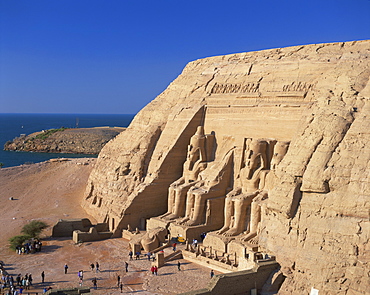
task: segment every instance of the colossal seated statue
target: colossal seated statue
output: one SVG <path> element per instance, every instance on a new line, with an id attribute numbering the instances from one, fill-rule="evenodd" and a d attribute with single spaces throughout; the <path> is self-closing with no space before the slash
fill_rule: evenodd
<path id="1" fill-rule="evenodd" d="M 249 231 L 246 236 L 242 237 L 242 239 L 245 243 L 247 241 L 252 244 L 256 244 L 256 239 L 253 239 L 257 236 L 258 226 L 261 220 L 261 207 L 262 201 L 268 197 L 268 190 L 272 189 L 274 186 L 276 175 L 275 176 L 276 169 L 278 165 L 282 160 L 287 152 L 290 142 L 284 141 L 278 141 L 274 146 L 273 150 L 273 154 L 270 165 L 270 169 L 267 173 L 264 183 L 263 190 L 251 203 L 250 216 L 249 227 Z"/>
<path id="2" fill-rule="evenodd" d="M 179 224 L 189 226 L 193 226 L 207 223 L 206 222 L 206 206 L 207 200 L 225 196 L 230 189 L 231 182 L 233 154 L 233 150 L 230 150 L 225 156 L 220 163 L 215 163 L 211 169 L 207 169 L 207 173 L 204 175 L 200 172 L 197 182 L 188 190 L 186 201 L 186 208 L 185 217 L 176 222 Z"/>
<path id="3" fill-rule="evenodd" d="M 240 179 L 241 187 L 235 189 L 228 194 L 225 200 L 225 221 L 224 226 L 215 234 L 221 234 L 225 236 L 236 236 L 248 229 L 248 233 L 243 240 L 248 241 L 257 235 L 257 228 L 261 218 L 261 202 L 266 199 L 268 193 L 266 189 L 273 185 L 274 171 L 286 153 L 290 142 L 281 142 L 251 139 L 247 139 L 246 146 L 247 146 L 244 159 L 244 166 L 240 171 Z M 272 160 L 269 151 L 273 149 Z M 268 162 L 271 158 L 271 163 Z"/>
<path id="4" fill-rule="evenodd" d="M 168 212 L 159 217 L 168 220 L 172 220 L 185 215 L 185 210 L 186 196 L 188 189 L 196 183 L 199 173 L 205 169 L 207 165 L 207 137 L 204 133 L 204 129 L 203 126 L 198 126 L 196 133 L 191 138 L 188 147 L 187 158 L 183 166 L 183 176 L 170 185 L 168 193 Z M 208 138 L 214 138 L 210 134 Z M 209 146 L 212 143 L 208 143 Z M 209 154 L 208 158 L 210 158 Z"/>
<path id="5" fill-rule="evenodd" d="M 244 231 L 248 208 L 251 204 L 255 197 L 259 195 L 263 188 L 264 184 L 264 180 L 268 166 L 267 159 L 267 150 L 268 144 L 266 140 L 247 139 L 246 144 L 247 146 L 244 157 L 244 166 L 240 171 L 240 177 L 241 187 L 235 189 L 226 196 L 225 203 L 225 221 L 224 225 L 216 234 L 222 234 L 226 236 L 234 236 L 239 234 Z"/>

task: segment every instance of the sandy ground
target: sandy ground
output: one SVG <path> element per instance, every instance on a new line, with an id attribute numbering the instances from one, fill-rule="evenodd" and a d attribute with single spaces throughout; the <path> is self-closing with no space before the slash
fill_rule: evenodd
<path id="1" fill-rule="evenodd" d="M 120 294 L 117 284 L 117 276 L 120 275 L 124 284 L 122 293 L 131 294 L 137 293 L 144 294 L 175 294 L 206 287 L 210 279 L 210 270 L 184 260 L 180 260 L 182 271 L 177 270 L 177 260 L 171 262 L 159 269 L 158 276 L 153 276 L 149 270 L 151 263 L 144 257 L 139 260 L 129 261 L 128 252 L 128 241 L 120 238 L 75 245 L 71 239 L 50 238 L 50 228 L 45 231 L 42 252 L 34 254 L 20 255 L 8 249 L 8 238 L 19 234 L 23 225 L 34 219 L 43 221 L 51 225 L 55 224 L 59 219 L 88 217 L 92 222 L 96 222 L 92 217 L 87 215 L 80 206 L 88 176 L 96 160 L 84 158 L 58 162 L 43 163 L 0 169 L 0 260 L 4 261 L 6 270 L 13 275 L 31 273 L 34 279 L 34 285 L 27 293 L 32 294 L 41 294 L 44 287 L 61 288 L 79 286 L 77 272 L 84 269 L 84 286 L 92 287 L 91 279 L 96 277 L 98 281 L 98 290 L 91 292 L 95 294 Z M 90 271 L 89 264 L 99 261 L 101 272 L 97 273 Z M 45 284 L 41 283 L 41 271 L 45 271 Z M 69 265 L 68 274 L 64 274 L 64 263 Z M 129 262 L 129 272 L 125 272 L 125 261 Z M 173 250 L 165 249 L 168 253 Z"/>

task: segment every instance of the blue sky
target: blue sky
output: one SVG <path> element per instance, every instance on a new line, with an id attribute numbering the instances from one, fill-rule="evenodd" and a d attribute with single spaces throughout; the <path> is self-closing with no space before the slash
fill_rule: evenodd
<path id="1" fill-rule="evenodd" d="M 112 113 L 132 114 L 137 112 L 160 93 L 177 77 L 188 62 L 201 58 L 218 55 L 306 44 L 370 39 L 370 0 L 285 0 L 251 1 L 171 0 L 146 1 L 134 0 L 43 0 L 0 0 L 0 113 Z"/>

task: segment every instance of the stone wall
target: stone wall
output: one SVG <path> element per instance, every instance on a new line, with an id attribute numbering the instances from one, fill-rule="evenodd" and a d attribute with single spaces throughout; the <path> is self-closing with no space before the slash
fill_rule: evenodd
<path id="1" fill-rule="evenodd" d="M 69 220 L 63 219 L 60 220 L 53 226 L 52 231 L 52 236 L 55 237 L 72 237 L 73 235 L 73 231 L 78 230 L 88 232 L 89 230 L 92 226 L 92 224 L 88 218 L 84 218 L 80 219 L 67 219 Z"/>
<path id="2" fill-rule="evenodd" d="M 78 230 L 73 231 L 72 240 L 76 243 L 88 242 L 101 240 L 108 239 L 112 236 L 112 232 L 103 231 L 99 231 L 99 229 L 95 227 L 91 227 L 88 232 L 86 232 Z"/>
<path id="3" fill-rule="evenodd" d="M 189 63 L 179 77 L 169 85 L 167 89 L 141 111 L 124 133 L 119 135 L 102 149 L 90 178 L 82 206 L 100 222 L 108 222 L 111 230 L 118 236 L 126 226 L 145 228 L 145 219 L 167 212 L 168 186 L 181 176 L 190 139 L 199 125 L 204 126 L 205 133 L 215 135 L 215 163 L 219 163 L 228 151 L 233 150 L 232 168 L 236 176 L 240 170 L 245 139 L 271 139 L 291 142 L 287 153 L 275 172 L 276 179 L 262 208 L 262 217 L 258 231 L 258 242 L 261 249 L 275 256 L 286 277 L 279 294 L 308 294 L 313 286 L 322 294 L 365 294 L 369 287 L 370 189 L 369 185 L 370 161 L 369 142 L 370 54 L 370 41 L 355 42 L 309 45 L 207 58 Z"/>
<path id="4" fill-rule="evenodd" d="M 206 289 L 195 290 L 180 294 L 183 295 L 201 295 L 224 294 L 235 295 L 240 294 L 245 294 L 252 295 L 253 289 L 256 290 L 256 294 L 260 294 L 261 290 L 271 274 L 278 268 L 278 264 L 274 262 L 270 262 L 255 268 L 256 269 L 237 272 L 236 273 L 220 274 L 213 277 L 208 285 Z"/>

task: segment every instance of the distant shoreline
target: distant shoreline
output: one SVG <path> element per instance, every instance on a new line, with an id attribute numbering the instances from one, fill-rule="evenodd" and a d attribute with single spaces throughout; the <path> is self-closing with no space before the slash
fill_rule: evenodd
<path id="1" fill-rule="evenodd" d="M 4 113 L 0 115 L 0 163 L 2 163 L 4 168 L 18 166 L 23 164 L 38 163 L 54 158 L 65 157 L 96 157 L 96 154 L 76 154 L 66 153 L 38 152 L 16 151 L 2 150 L 6 142 L 22 135 L 27 135 L 44 130 L 60 128 L 62 126 L 69 128 L 93 128 L 97 126 L 111 126 L 128 127 L 135 115 L 125 114 L 64 114 L 27 114 L 25 113 L 17 114 Z"/>

